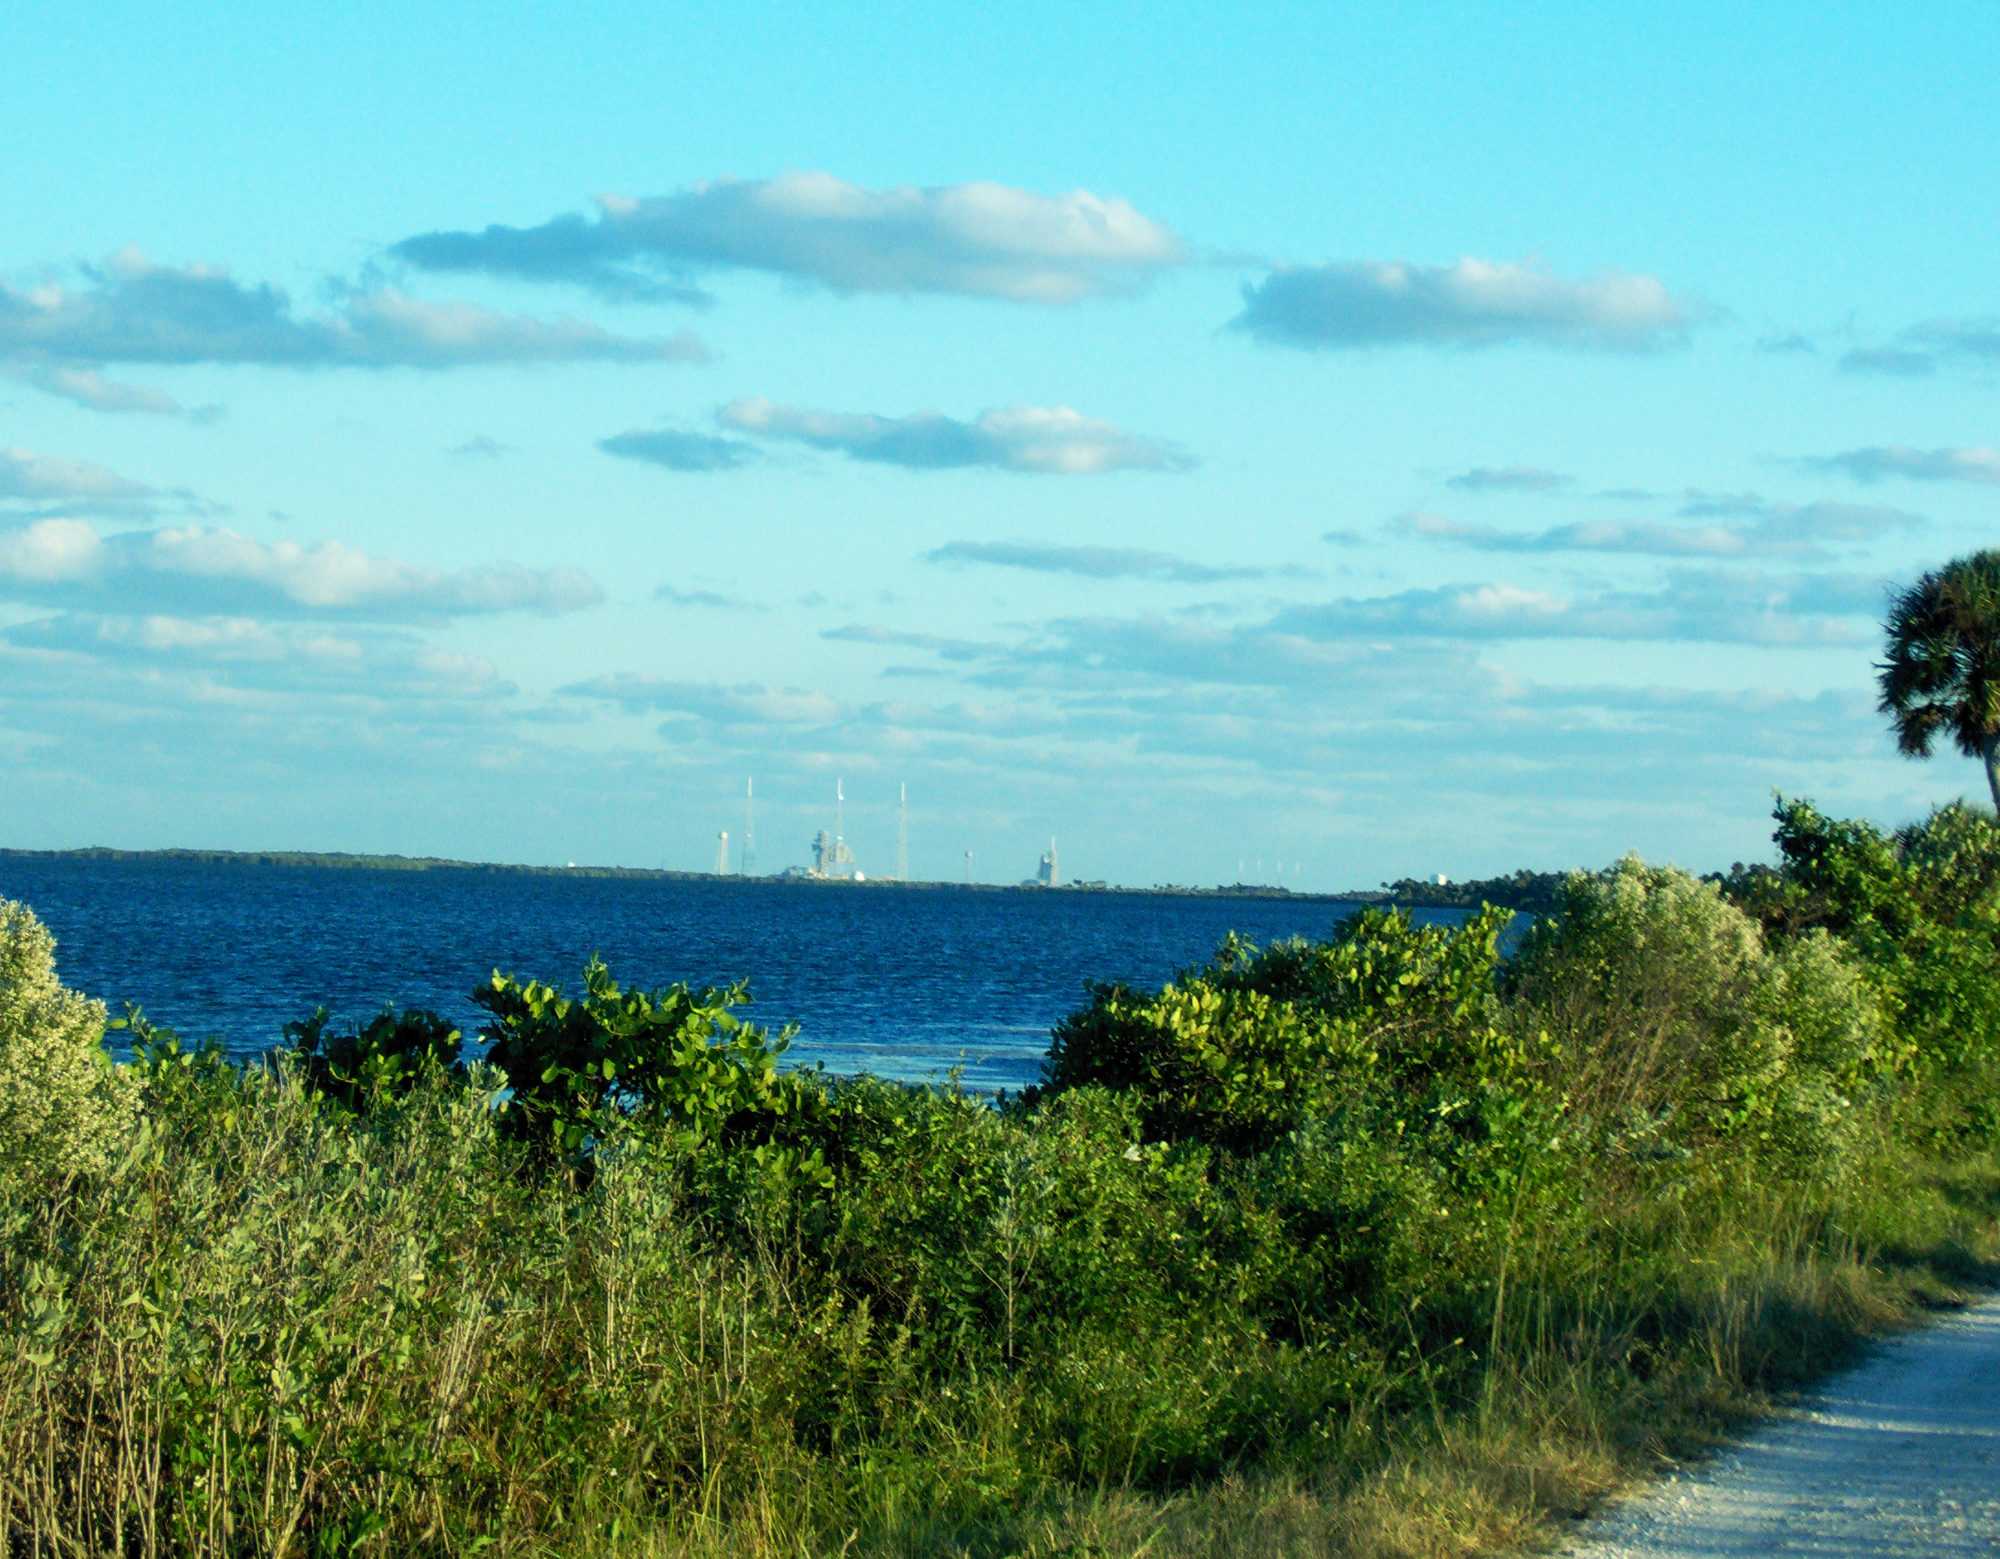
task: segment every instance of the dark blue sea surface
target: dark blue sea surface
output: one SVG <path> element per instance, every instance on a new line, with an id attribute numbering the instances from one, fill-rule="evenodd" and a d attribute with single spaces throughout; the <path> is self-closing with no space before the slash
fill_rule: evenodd
<path id="1" fill-rule="evenodd" d="M 1035 1080 L 1053 1023 L 1082 1003 L 1088 981 L 1115 979 L 1153 987 L 1209 955 L 1230 930 L 1260 944 L 1294 935 L 1321 938 L 1354 906 L 1322 900 L 806 884 L 738 879 L 664 880 L 438 870 L 398 871 L 162 860 L 0 858 L 0 897 L 26 901 L 55 933 L 63 982 L 110 1003 L 139 1002 L 152 1020 L 192 1037 L 217 1035 L 242 1056 L 276 1044 L 283 1024 L 324 1005 L 341 1018 L 365 1018 L 389 1002 L 434 1008 L 473 1033 L 483 1015 L 468 996 L 494 969 L 577 988 L 580 969 L 595 951 L 624 985 L 750 983 L 755 1021 L 800 1025 L 790 1061 L 911 1080 L 940 1080 L 957 1065 L 970 1089 L 1016 1088 Z M 1418 918 L 1457 923 L 1464 913 L 1440 909 Z"/>

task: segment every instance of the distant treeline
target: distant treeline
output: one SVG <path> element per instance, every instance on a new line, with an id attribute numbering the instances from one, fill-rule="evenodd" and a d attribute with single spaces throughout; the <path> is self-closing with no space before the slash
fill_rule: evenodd
<path id="1" fill-rule="evenodd" d="M 397 871 L 443 870 L 493 874 L 569 875 L 658 879 L 696 879 L 710 874 L 659 869 L 597 866 L 547 866 L 466 861 L 447 858 L 337 852 L 253 851 L 182 849 L 126 850 L 100 846 L 62 850 L 0 849 L 0 860 L 91 860 Z"/>
<path id="2" fill-rule="evenodd" d="M 1522 869 L 1508 876 L 1447 883 L 1407 878 L 1384 884 L 1380 892 L 1352 895 L 1355 899 L 1391 903 L 1411 907 L 1459 907 L 1476 909 L 1484 903 L 1537 915 L 1553 913 L 1568 872 L 1538 872 Z"/>

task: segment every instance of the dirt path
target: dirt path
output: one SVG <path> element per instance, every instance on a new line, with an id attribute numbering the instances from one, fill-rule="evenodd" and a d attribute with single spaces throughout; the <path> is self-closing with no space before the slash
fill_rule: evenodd
<path id="1" fill-rule="evenodd" d="M 1562 1553 L 1578 1559 L 1735 1559 L 1750 1555 L 1794 1554 L 1879 1559 L 1918 1556 L 2000 1555 L 2000 1302 L 1987 1302 L 1886 1345 L 1869 1363 L 1814 1395 L 1801 1410 L 1691 1473 L 1676 1476 L 1579 1529 Z"/>

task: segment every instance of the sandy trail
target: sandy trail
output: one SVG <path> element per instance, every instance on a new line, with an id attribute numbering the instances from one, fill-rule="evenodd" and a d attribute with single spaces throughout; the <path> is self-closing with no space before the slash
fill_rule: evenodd
<path id="1" fill-rule="evenodd" d="M 1813 1395 L 1799 1410 L 1692 1473 L 1676 1475 L 1580 1528 L 1561 1552 L 1576 1559 L 1731 1559 L 1749 1555 L 1796 1554 L 1862 1559 L 2000 1554 L 2000 1302 L 1987 1302 L 1885 1345 L 1870 1362 Z"/>

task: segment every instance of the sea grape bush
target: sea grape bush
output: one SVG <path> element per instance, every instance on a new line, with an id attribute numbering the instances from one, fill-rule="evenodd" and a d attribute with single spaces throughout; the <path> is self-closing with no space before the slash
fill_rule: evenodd
<path id="1" fill-rule="evenodd" d="M 1152 995 L 1116 983 L 1096 986 L 1088 1006 L 1056 1025 L 1043 1083 L 1031 1095 L 1030 1104 L 1085 1085 L 1131 1091 L 1143 1100 L 1148 1130 L 1167 1139 L 1195 1138 L 1239 1151 L 1258 1151 L 1349 1094 L 1385 1087 L 1422 1093 L 1445 1071 L 1473 1076 L 1511 1068 L 1517 1047 L 1499 1028 L 1494 983 L 1500 937 L 1513 916 L 1505 910 L 1486 908 L 1458 928 L 1417 926 L 1406 912 L 1369 908 L 1340 925 L 1324 945 L 1293 940 L 1260 952 L 1231 938 L 1206 969 L 1190 971 Z"/>
<path id="2" fill-rule="evenodd" d="M 594 957 L 584 971 L 582 994 L 574 998 L 538 981 L 523 982 L 498 972 L 472 998 L 493 1016 L 482 1032 L 491 1042 L 485 1059 L 507 1075 L 512 1092 L 502 1116 L 508 1133 L 543 1153 L 576 1165 L 584 1162 L 614 1115 L 644 1127 L 668 1127 L 690 1146 L 706 1139 L 759 1137 L 766 1164 L 822 1180 L 825 1167 L 815 1159 L 792 1163 L 769 1151 L 769 1127 L 817 1102 L 819 1090 L 810 1079 L 778 1072 L 792 1031 L 771 1035 L 733 1011 L 748 999 L 746 987 L 692 989 L 683 983 L 651 991 L 621 988 L 602 961 Z"/>
<path id="3" fill-rule="evenodd" d="M 389 1006 L 363 1025 L 337 1029 L 328 1010 L 319 1007 L 309 1018 L 286 1024 L 283 1033 L 306 1085 L 354 1110 L 365 1111 L 378 1101 L 405 1096 L 428 1070 L 464 1074 L 459 1058 L 462 1047 L 462 1031 L 434 1012 L 413 1007 L 400 1012 Z"/>
<path id="4" fill-rule="evenodd" d="M 102 1012 L 62 992 L 30 917 L 0 918 L 0 1069 L 46 1106 L 0 1115 L 0 1551 L 233 1555 L 684 1552 L 722 1541 L 757 1552 L 1054 1552 L 1022 1522 L 1110 1489 L 1178 1489 L 1258 1467 L 1364 1488 L 1401 1447 L 1467 1423 L 1549 1423 L 1548 1391 L 1586 1389 L 1585 1417 L 1683 1388 L 1691 1400 L 1795 1383 L 1801 1318 L 1853 1315 L 1856 1251 L 1951 1251 L 1964 1226 L 1936 1181 L 1992 1164 L 2000 831 L 1960 808 L 1895 836 L 1783 803 L 1778 867 L 1710 883 L 1635 860 L 1564 879 L 1532 927 L 1489 909 L 1452 928 L 1370 909 L 1319 941 L 1224 947 L 1156 992 L 1106 984 L 1055 1030 L 1042 1084 L 1011 1100 L 782 1069 L 788 1039 L 742 1019 L 743 989 L 626 989 L 595 959 L 573 992 L 497 973 L 483 989 L 485 1060 L 435 1014 L 389 1011 L 348 1030 L 315 1013 L 265 1060 L 241 1066 L 129 1014 L 133 1062 L 114 1071 L 94 1053 Z"/>

